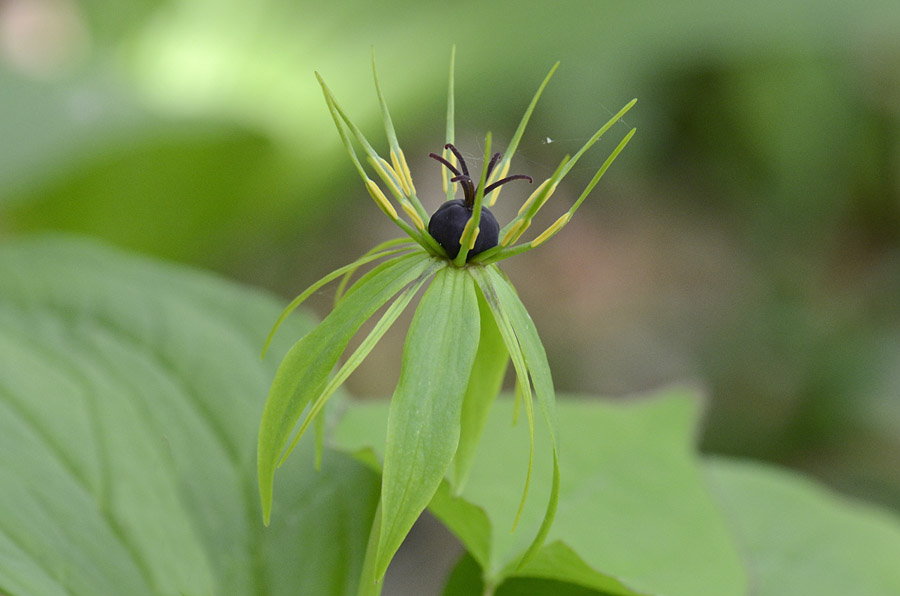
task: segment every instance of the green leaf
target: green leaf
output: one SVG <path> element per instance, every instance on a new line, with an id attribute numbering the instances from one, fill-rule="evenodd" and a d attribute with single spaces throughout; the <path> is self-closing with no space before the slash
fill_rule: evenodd
<path id="1" fill-rule="evenodd" d="M 900 593 L 900 518 L 894 513 L 843 498 L 799 476 L 755 463 L 713 459 L 706 464 L 706 474 L 731 524 L 753 577 L 756 596 L 791 596 L 799 594 L 814 594 L 818 596 L 885 596 Z"/>
<path id="2" fill-rule="evenodd" d="M 464 492 L 455 500 L 446 489 L 438 492 L 429 508 L 453 531 L 481 566 L 484 574 L 499 587 L 510 577 L 532 577 L 577 584 L 608 594 L 626 595 L 693 596 L 710 593 L 719 596 L 745 596 L 747 585 L 745 570 L 718 504 L 710 495 L 693 447 L 700 401 L 691 391 L 671 389 L 654 396 L 615 401 L 585 400 L 561 400 L 558 404 L 559 431 L 566 444 L 560 458 L 561 478 L 559 509 L 544 546 L 518 571 L 510 566 L 525 554 L 545 515 L 544 506 L 551 492 L 552 459 L 535 458 L 532 494 L 515 534 L 508 532 L 521 496 L 521 473 L 528 460 L 528 436 L 509 425 L 513 407 L 512 400 L 498 400 L 490 414 Z M 338 445 L 354 452 L 370 446 L 378 453 L 383 451 L 386 404 L 355 404 L 338 426 L 335 437 Z M 536 427 L 536 452 L 550 451 L 550 436 L 544 424 Z M 472 515 L 480 508 L 484 517 Z"/>
<path id="3" fill-rule="evenodd" d="M 264 520 L 267 524 L 270 519 L 275 468 L 298 420 L 310 401 L 322 392 L 329 376 L 350 340 L 362 324 L 386 302 L 425 271 L 433 261 L 428 255 L 419 252 L 395 258 L 376 267 L 352 286 L 343 299 L 321 323 L 298 341 L 286 354 L 272 382 L 260 425 L 258 441 L 258 479 Z"/>
<path id="4" fill-rule="evenodd" d="M 206 274 L 133 257 L 90 242 L 55 237 L 0 243 L 0 534 L 0 593 L 18 596 L 226 595 L 355 594 L 368 530 L 378 498 L 377 477 L 345 456 L 326 451 L 323 474 L 288 472 L 278 506 L 285 515 L 265 531 L 261 523 L 254 475 L 257 420 L 276 361 L 260 361 L 257 354 L 267 327 L 280 311 L 280 302 Z M 309 318 L 297 316 L 286 322 L 285 331 L 297 335 L 313 327 Z M 329 536 L 329 549 L 323 549 L 303 536 Z M 272 350 L 283 354 L 289 344 L 277 339 Z M 311 440 L 300 447 L 311 458 Z"/>
<path id="5" fill-rule="evenodd" d="M 558 579 L 577 578 L 588 581 L 587 570 L 598 571 L 636 592 L 680 596 L 702 594 L 743 595 L 746 588 L 745 572 L 718 508 L 708 493 L 693 450 L 700 402 L 688 391 L 671 390 L 656 399 L 613 404 L 600 402 L 567 403 L 560 413 L 561 435 L 567 438 L 559 513 L 548 537 L 548 545 L 520 572 Z M 564 551 L 552 547 L 558 540 L 578 556 L 566 557 Z M 598 578 L 585 584 L 603 590 L 612 590 Z"/>
<path id="6" fill-rule="evenodd" d="M 501 389 L 509 361 L 509 356 L 502 337 L 482 293 L 478 290 L 478 304 L 481 329 L 478 349 L 462 406 L 460 439 L 452 470 L 452 484 L 457 495 L 463 490 L 487 417 L 497 395 Z"/>
<path id="7" fill-rule="evenodd" d="M 382 486 L 382 521 L 376 566 L 376 577 L 382 577 L 391 559 L 415 521 L 428 504 L 441 482 L 456 452 L 459 437 L 461 407 L 476 353 L 479 335 L 479 319 L 475 285 L 471 277 L 463 270 L 447 267 L 438 272 L 422 299 L 411 324 L 404 347 L 400 380 L 390 404 Z"/>
<path id="8" fill-rule="evenodd" d="M 529 453 L 525 483 L 520 503 L 512 524 L 513 530 L 518 525 L 527 500 L 534 463 L 534 440 L 535 430 L 532 389 L 529 373 L 520 341 L 511 322 L 505 306 L 497 294 L 492 279 L 482 267 L 470 269 L 480 288 L 491 311 L 512 361 L 517 377 L 517 389 L 521 391 L 522 401 L 525 406 L 529 437 Z M 556 477 L 556 464 L 554 463 L 554 477 Z M 554 462 L 556 462 L 556 453 L 554 448 Z M 551 493 L 557 493 L 555 488 Z M 542 533 L 537 536 L 542 539 Z"/>

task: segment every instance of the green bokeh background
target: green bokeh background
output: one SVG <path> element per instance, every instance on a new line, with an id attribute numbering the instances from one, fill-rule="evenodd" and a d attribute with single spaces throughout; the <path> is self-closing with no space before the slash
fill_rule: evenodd
<path id="1" fill-rule="evenodd" d="M 384 149 L 369 63 L 370 46 L 376 49 L 384 89 L 422 200 L 433 210 L 441 199 L 439 166 L 426 157 L 443 144 L 447 68 L 451 45 L 457 44 L 457 145 L 477 162 L 488 129 L 502 150 L 539 81 L 556 60 L 562 61 L 521 144 L 513 171 L 543 178 L 632 96 L 640 102 L 568 179 L 542 214 L 545 226 L 565 210 L 615 144 L 634 125 L 639 133 L 565 232 L 537 250 L 505 264 L 543 334 L 559 391 L 622 396 L 678 380 L 702 385 L 710 397 L 702 443 L 707 451 L 755 456 L 805 470 L 842 491 L 900 508 L 900 36 L 900 4 L 895 0 L 765 0 L 757 3 L 635 1 L 410 3 L 190 0 L 6 0 L 0 4 L 0 239 L 48 230 L 84 233 L 142 253 L 200 266 L 287 296 L 395 233 L 365 193 L 340 144 L 312 71 L 319 70 L 356 123 Z M 351 379 L 350 388 L 359 395 L 389 395 L 398 371 L 401 332 Z M 506 222 L 529 191 L 511 184 L 495 211 Z M 330 298 L 325 292 L 314 305 L 324 314 Z"/>

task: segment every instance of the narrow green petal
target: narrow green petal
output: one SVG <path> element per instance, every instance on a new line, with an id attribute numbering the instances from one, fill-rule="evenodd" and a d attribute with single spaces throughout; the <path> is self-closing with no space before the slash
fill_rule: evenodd
<path id="1" fill-rule="evenodd" d="M 466 271 L 446 266 L 439 271 L 423 296 L 410 327 L 404 347 L 400 380 L 390 404 L 382 481 L 382 524 L 376 561 L 376 577 L 382 578 L 391 559 L 414 523 L 438 489 L 453 459 L 459 440 L 461 407 L 477 349 L 480 327 L 475 283 Z"/>
<path id="2" fill-rule="evenodd" d="M 452 472 L 452 481 L 453 491 L 456 496 L 460 495 L 464 489 L 479 441 L 481 437 L 490 409 L 502 386 L 509 361 L 509 356 L 502 336 L 483 296 L 479 290 L 478 301 L 481 330 L 477 354 L 462 406 L 460 439 Z"/>
<path id="3" fill-rule="evenodd" d="M 556 220 L 553 224 L 531 241 L 508 249 L 501 249 L 495 253 L 488 255 L 484 262 L 491 263 L 522 253 L 537 247 L 559 233 L 572 218 L 575 212 L 597 184 L 616 158 L 626 146 L 637 130 L 632 128 L 609 156 L 588 185 L 570 209 Z"/>
<path id="4" fill-rule="evenodd" d="M 573 157 L 567 165 L 563 173 L 563 178 L 571 170 L 581 157 L 585 153 L 615 124 L 621 120 L 624 116 L 636 103 L 638 99 L 632 99 L 603 125 L 582 147 Z"/>
<path id="5" fill-rule="evenodd" d="M 482 206 L 484 198 L 484 190 L 486 187 L 486 166 L 482 171 L 476 190 L 476 195 L 472 211 L 472 215 L 460 239 L 460 250 L 452 262 L 458 267 L 462 267 L 466 264 L 467 256 L 477 236 L 482 212 Z M 492 135 L 488 131 L 485 141 L 485 152 L 484 163 L 488 164 L 491 154 L 491 145 Z"/>
<path id="6" fill-rule="evenodd" d="M 383 243 L 351 263 L 333 271 L 310 286 L 294 299 L 281 313 L 269 333 L 262 349 L 260 358 L 264 358 L 277 330 L 286 318 L 310 296 L 326 284 L 343 275 L 349 275 L 363 265 L 378 259 L 406 251 L 408 248 L 379 251 L 378 249 L 387 247 L 390 243 Z M 406 243 L 406 239 L 401 239 Z"/>
<path id="7" fill-rule="evenodd" d="M 264 521 L 268 523 L 271 511 L 275 467 L 296 423 L 311 399 L 319 393 L 349 341 L 363 323 L 387 301 L 420 275 L 433 263 L 433 259 L 424 253 L 418 252 L 410 255 L 400 256 L 375 268 L 354 285 L 356 290 L 348 293 L 347 297 L 314 329 L 302 338 L 289 350 L 275 375 L 263 412 L 258 439 L 258 479 Z"/>
<path id="8" fill-rule="evenodd" d="M 404 178 L 405 182 L 411 184 L 412 181 L 406 165 L 402 150 L 399 145 L 395 130 L 386 101 L 383 94 L 377 72 L 374 51 L 374 46 L 371 53 L 373 75 L 386 135 L 393 154 L 399 163 L 394 165 L 397 175 Z M 414 188 L 408 188 L 408 197 L 415 209 L 419 214 L 421 218 L 426 219 L 428 215 L 415 193 Z"/>
<path id="9" fill-rule="evenodd" d="M 396 238 L 382 243 L 374 247 L 365 253 L 361 258 L 365 258 L 375 253 L 385 250 L 396 248 L 402 246 L 412 245 L 415 242 L 409 238 Z M 340 282 L 335 292 L 334 306 L 336 306 L 343 296 L 350 279 L 353 275 L 363 263 L 361 263 L 357 266 L 353 266 L 356 262 L 351 264 L 348 270 L 344 272 Z"/>
<path id="10" fill-rule="evenodd" d="M 453 45 L 451 51 L 447 106 L 446 133 L 445 144 L 451 144 L 455 143 L 455 84 L 454 80 L 455 74 L 455 60 L 456 46 Z M 446 168 L 441 168 L 442 179 L 444 182 L 444 186 L 448 201 L 453 199 L 455 195 L 455 186 L 449 182 L 450 174 Z"/>
<path id="11" fill-rule="evenodd" d="M 349 129 L 357 141 L 362 146 L 368 157 L 373 162 L 384 161 L 372 147 L 360 130 L 352 122 L 338 104 L 333 94 L 320 75 L 316 73 L 317 78 L 323 90 L 328 107 L 334 121 L 344 147 L 373 199 L 382 211 L 397 225 L 414 240 L 428 250 L 428 244 L 424 235 L 398 216 L 394 208 L 374 181 L 369 178 L 356 153 L 347 135 L 345 128 Z"/>
<path id="12" fill-rule="evenodd" d="M 336 120 L 343 122 L 368 156 L 375 160 L 381 159 L 379 155 L 368 141 L 361 131 L 349 118 L 340 106 L 330 88 L 328 87 L 319 73 L 315 74 L 323 90 L 328 106 Z M 355 152 L 351 149 L 352 157 L 355 163 L 359 163 L 358 159 L 355 159 Z M 338 126 L 339 131 L 343 130 L 342 126 Z M 344 144 L 350 146 L 349 142 Z M 359 169 L 363 169 L 360 164 Z M 341 137 L 344 138 L 344 132 Z"/>
<path id="13" fill-rule="evenodd" d="M 634 136 L 636 129 L 632 128 L 620 142 L 604 162 L 601 167 L 569 210 L 547 229 L 530 242 L 512 246 L 498 246 L 483 252 L 472 259 L 472 263 L 478 263 L 488 265 L 528 251 L 538 246 L 559 232 L 571 219 L 575 212 L 600 181 L 608 169 Z M 525 213 L 518 216 L 501 230 L 501 238 L 521 219 L 529 221 L 544 203 L 539 196 Z M 553 175 L 555 179 L 560 172 L 564 175 L 567 168 L 562 167 Z M 564 162 L 564 166 L 569 164 Z"/>
<path id="14" fill-rule="evenodd" d="M 519 222 L 530 222 L 537 212 L 545 203 L 549 195 L 555 188 L 561 180 L 566 166 L 569 162 L 569 157 L 565 156 L 559 165 L 547 182 L 531 202 L 527 209 L 522 211 L 505 226 L 500 230 L 500 238 L 504 239 L 507 233 Z M 485 252 L 478 256 L 482 262 L 486 262 Z M 497 252 L 504 250 L 501 246 L 495 247 Z M 491 253 L 488 257 L 496 253 Z M 520 229 L 523 231 L 520 224 Z"/>
<path id="15" fill-rule="evenodd" d="M 570 209 L 569 213 L 571 217 L 585 199 L 599 182 L 605 173 L 625 147 L 631 139 L 637 130 L 632 128 L 608 157 L 582 193 Z"/>
<path id="16" fill-rule="evenodd" d="M 329 399 L 364 360 L 387 331 L 402 313 L 416 294 L 437 270 L 448 265 L 444 262 L 435 262 L 404 290 L 385 312 L 367 336 L 329 382 L 313 403 L 303 423 L 297 432 L 289 447 L 285 451 L 280 461 L 279 466 L 284 462 L 312 421 L 321 419 L 320 413 Z"/>
<path id="17" fill-rule="evenodd" d="M 533 465 L 534 451 L 534 415 L 532 391 L 529 376 L 529 372 L 523 351 L 523 347 L 518 339 L 502 300 L 496 290 L 493 278 L 489 273 L 489 269 L 482 267 L 471 267 L 468 269 L 476 281 L 490 309 L 514 366 L 519 386 L 523 393 L 523 401 L 525 408 L 530 441 L 530 449 L 528 466 L 523 494 L 513 525 L 513 531 L 521 517 L 528 494 Z"/>
<path id="18" fill-rule="evenodd" d="M 495 169 L 496 178 L 492 177 L 492 181 L 499 179 L 503 171 L 508 171 L 507 165 L 512 160 L 532 114 L 546 86 L 549 82 L 560 63 L 556 62 L 545 77 L 536 92 L 528 106 L 504 154 L 502 159 Z"/>

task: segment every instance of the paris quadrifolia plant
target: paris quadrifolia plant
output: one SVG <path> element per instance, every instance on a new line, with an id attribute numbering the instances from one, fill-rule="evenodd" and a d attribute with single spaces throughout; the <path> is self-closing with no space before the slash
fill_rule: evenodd
<path id="1" fill-rule="evenodd" d="M 552 486 L 542 525 L 517 564 L 521 565 L 539 550 L 555 515 L 560 482 L 554 387 L 544 348 L 533 323 L 515 289 L 497 263 L 538 247 L 563 229 L 634 134 L 633 128 L 624 136 L 577 199 L 553 224 L 529 240 L 523 239 L 532 222 L 582 156 L 636 103 L 632 100 L 602 126 L 573 157 L 564 157 L 550 178 L 536 186 L 513 219 L 501 228 L 491 211 L 504 185 L 513 181 L 533 182 L 527 175 L 509 175 L 511 161 L 538 100 L 559 63 L 553 66 L 538 88 L 504 153 L 492 153 L 490 132 L 485 137 L 484 167 L 476 178 L 454 143 L 454 59 L 451 53 L 446 132 L 442 152 L 430 155 L 442 168 L 444 203 L 430 216 L 418 196 L 404 153 L 399 145 L 373 62 L 373 72 L 388 144 L 387 158 L 381 156 L 347 115 L 321 77 L 317 76 L 344 147 L 376 205 L 401 229 L 405 236 L 380 244 L 355 261 L 328 274 L 293 300 L 275 323 L 265 347 L 283 320 L 309 296 L 329 282 L 340 279 L 332 312 L 288 351 L 276 374 L 264 408 L 258 440 L 258 476 L 264 521 L 270 520 L 275 472 L 312 423 L 316 433 L 317 461 L 321 452 L 324 406 L 424 287 L 403 347 L 400 377 L 390 405 L 382 472 L 381 496 L 363 568 L 361 593 L 381 580 L 395 552 L 444 480 L 455 494 L 462 493 L 488 413 L 501 385 L 510 360 L 515 371 L 517 399 L 524 409 L 531 445 L 515 527 L 526 501 L 534 457 L 535 397 L 549 432 L 553 463 Z M 389 303 L 369 333 L 338 367 L 340 358 L 361 326 Z M 348 287 L 348 282 L 359 268 L 381 261 Z M 462 188 L 463 199 L 455 198 L 457 186 Z"/>

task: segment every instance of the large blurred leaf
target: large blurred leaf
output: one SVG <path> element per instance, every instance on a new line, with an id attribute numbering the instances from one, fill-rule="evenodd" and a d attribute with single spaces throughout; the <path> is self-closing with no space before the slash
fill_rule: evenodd
<path id="1" fill-rule="evenodd" d="M 806 479 L 754 463 L 738 463 L 725 460 L 713 460 L 706 465 L 707 476 L 729 519 L 748 563 L 756 596 L 792 596 L 800 594 L 814 594 L 818 596 L 887 596 L 900 594 L 900 520 L 897 515 L 858 503 L 854 503 L 827 492 Z"/>
<path id="2" fill-rule="evenodd" d="M 837 497 L 798 476 L 756 464 L 714 459 L 702 466 L 691 445 L 697 401 L 684 391 L 670 391 L 651 399 L 616 402 L 562 400 L 559 404 L 563 485 L 557 518 L 544 548 L 512 578 L 497 578 L 496 594 L 590 594 L 619 595 L 726 594 L 764 596 L 814 595 L 821 596 L 891 596 L 900 593 L 900 522 L 894 514 Z M 488 424 L 469 484 L 460 499 L 452 499 L 446 487 L 436 496 L 431 508 L 457 535 L 469 551 L 450 576 L 445 596 L 481 592 L 485 578 L 490 579 L 498 546 L 510 543 L 505 523 L 514 513 L 519 485 L 510 481 L 508 469 L 518 469 L 525 457 L 511 457 L 508 445 L 522 451 L 525 442 L 509 429 L 510 402 L 500 401 Z M 357 449 L 383 431 L 385 408 L 382 404 L 355 405 L 338 428 L 337 441 L 347 448 Z M 546 484 L 550 472 L 546 464 L 536 471 L 535 488 Z"/>
<path id="3" fill-rule="evenodd" d="M 319 475 L 308 466 L 285 475 L 279 507 L 284 513 L 267 531 L 261 525 L 255 479 L 255 436 L 263 400 L 285 343 L 275 345 L 270 359 L 261 364 L 257 356 L 267 329 L 280 310 L 278 302 L 203 274 L 149 262 L 82 241 L 47 238 L 0 245 L 0 478 L 3 500 L 0 509 L 0 591 L 11 595 L 234 594 L 353 594 L 378 493 L 374 475 L 343 456 L 330 455 Z M 311 324 L 293 320 L 285 336 L 298 335 Z"/>
<path id="4" fill-rule="evenodd" d="M 544 547 L 516 575 L 572 582 L 613 594 L 694 595 L 698 594 L 743 595 L 747 580 L 736 549 L 713 499 L 708 493 L 692 447 L 699 400 L 688 391 L 670 390 L 654 398 L 621 403 L 566 401 L 560 403 L 561 470 L 562 482 L 558 513 Z M 490 417 L 467 484 L 460 499 L 452 499 L 446 489 L 438 493 L 430 508 L 461 540 L 489 577 L 500 584 L 504 565 L 522 553 L 539 525 L 549 492 L 551 468 L 549 457 L 536 459 L 532 495 L 519 528 L 510 534 L 528 459 L 528 438 L 523 428 L 511 427 L 512 404 L 507 401 L 497 403 Z M 341 446 L 353 451 L 371 447 L 379 454 L 383 448 L 386 407 L 382 404 L 355 405 L 338 427 L 336 439 Z M 546 433 L 538 433 L 538 454 L 549 451 Z"/>

